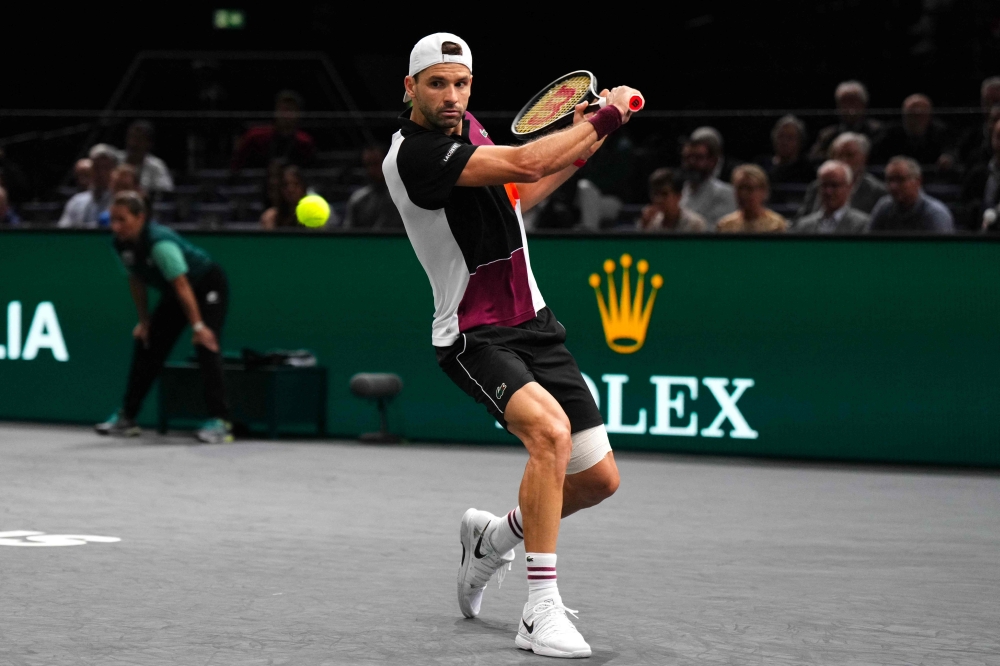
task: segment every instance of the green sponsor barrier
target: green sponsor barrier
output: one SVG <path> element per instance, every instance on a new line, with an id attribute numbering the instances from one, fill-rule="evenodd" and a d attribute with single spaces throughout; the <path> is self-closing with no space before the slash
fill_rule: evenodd
<path id="1" fill-rule="evenodd" d="M 616 447 L 677 452 L 992 466 L 1000 465 L 1000 298 L 1000 244 L 953 239 L 936 240 L 595 237 L 532 237 L 529 247 L 532 266 L 545 299 L 568 331 L 567 343 L 591 383 Z M 309 348 L 329 368 L 328 429 L 332 435 L 350 437 L 378 427 L 374 406 L 349 394 L 348 380 L 356 371 L 399 373 L 406 387 L 390 408 L 391 427 L 413 441 L 516 442 L 438 369 L 430 342 L 431 289 L 405 237 L 302 234 L 190 234 L 224 266 L 231 280 L 231 307 L 224 349 Z M 0 419 L 90 423 L 103 418 L 119 405 L 129 361 L 135 316 L 125 278 L 106 236 L 99 233 L 10 231 L 0 235 Z M 181 360 L 192 353 L 186 333 L 172 356 Z M 154 423 L 155 395 L 150 395 L 140 420 Z M 628 274 L 628 308 L 623 305 L 625 270 Z M 636 298 L 640 270 L 644 270 L 641 298 Z"/>

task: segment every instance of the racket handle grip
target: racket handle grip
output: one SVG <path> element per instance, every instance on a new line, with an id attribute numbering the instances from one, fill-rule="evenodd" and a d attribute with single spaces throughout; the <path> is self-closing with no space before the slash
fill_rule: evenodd
<path id="1" fill-rule="evenodd" d="M 630 112 L 637 112 L 643 109 L 645 104 L 644 97 L 640 94 L 636 94 L 630 97 L 628 105 Z M 592 106 L 597 106 L 598 108 L 602 108 L 607 105 L 607 97 L 598 97 L 592 104 Z"/>

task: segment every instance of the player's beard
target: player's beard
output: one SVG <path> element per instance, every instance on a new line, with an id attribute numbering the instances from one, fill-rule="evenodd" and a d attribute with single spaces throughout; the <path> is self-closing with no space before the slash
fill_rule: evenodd
<path id="1" fill-rule="evenodd" d="M 464 117 L 464 109 L 460 106 L 434 108 L 426 105 L 418 101 L 416 101 L 423 116 L 432 126 L 439 130 L 446 131 L 453 129 L 459 125 Z M 441 112 L 452 109 L 458 110 L 460 112 L 458 116 L 454 118 L 450 118 L 442 117 Z"/>

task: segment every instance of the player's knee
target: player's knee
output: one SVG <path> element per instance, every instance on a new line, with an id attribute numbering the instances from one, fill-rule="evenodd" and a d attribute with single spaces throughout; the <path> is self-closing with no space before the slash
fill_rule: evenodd
<path id="1" fill-rule="evenodd" d="M 572 442 L 569 423 L 567 419 L 557 419 L 553 418 L 546 421 L 535 428 L 533 433 L 534 445 L 529 453 L 535 457 L 542 458 L 564 467 L 568 464 L 572 451 Z"/>
<path id="2" fill-rule="evenodd" d="M 611 497 L 618 489 L 620 485 L 620 476 L 617 468 L 613 467 L 608 473 L 603 475 L 597 484 L 596 493 L 600 496 L 601 500 Z"/>

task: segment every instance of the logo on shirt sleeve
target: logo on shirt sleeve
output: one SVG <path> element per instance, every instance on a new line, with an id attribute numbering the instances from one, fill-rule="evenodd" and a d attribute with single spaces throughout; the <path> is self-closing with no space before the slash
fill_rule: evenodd
<path id="1" fill-rule="evenodd" d="M 441 164 L 446 164 L 454 153 L 455 153 L 460 146 L 460 143 L 457 142 L 452 145 L 443 159 Z"/>

